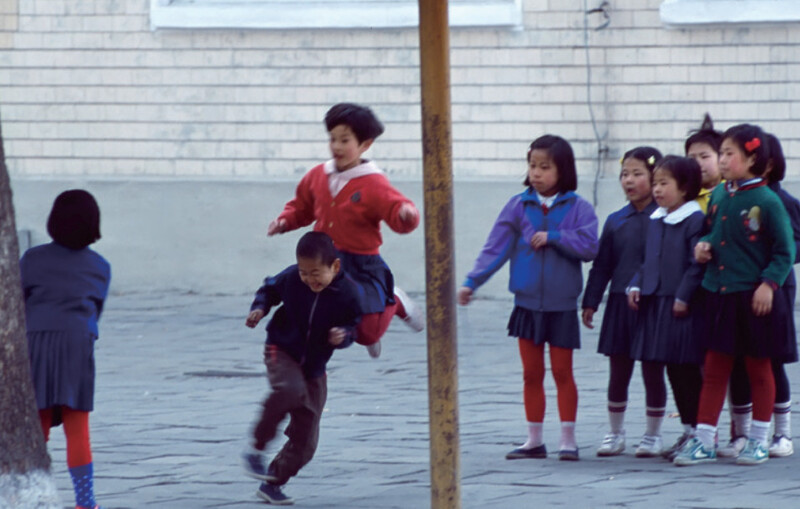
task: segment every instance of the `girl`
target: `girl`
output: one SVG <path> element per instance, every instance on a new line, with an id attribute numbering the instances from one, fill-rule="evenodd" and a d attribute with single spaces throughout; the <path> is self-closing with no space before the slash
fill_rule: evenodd
<path id="1" fill-rule="evenodd" d="M 508 453 L 506 459 L 531 458 L 544 458 L 547 454 L 542 435 L 542 426 L 545 412 L 544 375 L 544 344 L 549 342 L 551 367 L 557 389 L 561 429 L 559 460 L 578 460 L 578 450 L 574 432 L 578 395 L 572 372 L 572 351 L 580 346 L 577 301 L 582 285 L 581 261 L 591 261 L 597 254 L 597 219 L 591 205 L 576 194 L 577 180 L 573 151 L 568 142 L 559 136 L 545 135 L 533 141 L 527 153 L 528 168 L 525 191 L 511 198 L 498 217 L 480 254 L 458 293 L 458 302 L 466 306 L 476 290 L 510 259 L 510 289 L 515 297 L 515 306 L 508 323 L 509 336 L 517 337 L 523 366 L 525 411 L 528 423 L 528 440 L 521 446 Z"/>
<path id="2" fill-rule="evenodd" d="M 107 293 L 110 279 L 110 266 L 104 258 L 87 247 L 100 238 L 100 214 L 98 206 L 91 194 L 82 190 L 69 190 L 56 198 L 47 223 L 47 229 L 54 242 L 29 249 L 21 259 L 20 266 L 26 309 L 27 333 L 32 376 L 42 429 L 47 442 L 51 427 L 63 423 L 67 447 L 67 461 L 72 479 L 78 508 L 96 508 L 93 486 L 93 467 L 89 433 L 89 413 L 93 408 L 95 378 L 94 343 L 98 336 L 98 322 Z"/>
<path id="3" fill-rule="evenodd" d="M 660 430 L 666 403 L 666 390 L 663 380 L 663 371 L 666 366 L 675 401 L 685 431 L 672 450 L 677 450 L 693 431 L 697 417 L 697 389 L 701 384 L 700 364 L 702 356 L 695 332 L 693 294 L 701 282 L 703 267 L 694 260 L 693 251 L 703 229 L 704 215 L 695 199 L 701 187 L 701 169 L 693 159 L 675 156 L 667 156 L 658 163 L 654 173 L 653 193 L 659 208 L 650 216 L 651 222 L 647 232 L 644 263 L 631 280 L 628 296 L 629 307 L 639 313 L 640 319 L 631 347 L 632 358 L 642 361 L 643 371 L 652 377 L 654 408 L 648 406 L 647 430 L 637 450 L 637 456 L 655 456 L 661 454 L 663 445 Z"/>
<path id="4" fill-rule="evenodd" d="M 788 306 L 783 293 L 776 290 L 785 282 L 795 258 L 795 250 L 789 218 L 777 195 L 766 187 L 766 181 L 761 177 L 766 169 L 768 155 L 766 137 L 759 127 L 743 123 L 725 131 L 721 148 L 720 166 L 726 183 L 713 191 L 709 206 L 708 223 L 711 231 L 695 247 L 695 256 L 699 263 L 708 263 L 702 284 L 707 308 L 705 314 L 708 324 L 703 386 L 701 392 L 696 436 L 687 442 L 675 459 L 676 465 L 692 465 L 715 460 L 714 436 L 734 360 L 737 355 L 743 356 L 751 386 L 753 405 L 753 420 L 746 445 L 737 458 L 737 464 L 752 465 L 768 460 L 768 430 L 775 397 L 775 386 L 770 363 L 771 358 L 782 358 L 790 353 L 789 336 L 786 330 Z"/>
<path id="5" fill-rule="evenodd" d="M 590 270 L 582 304 L 582 321 L 586 327 L 593 329 L 592 319 L 601 301 L 607 285 L 611 283 L 599 338 L 598 352 L 607 355 L 609 359 L 608 410 L 610 430 L 597 451 L 597 456 L 611 456 L 621 454 L 625 448 L 624 418 L 628 399 L 628 389 L 634 366 L 630 353 L 631 341 L 637 314 L 628 308 L 625 290 L 635 271 L 644 261 L 645 238 L 650 216 L 657 207 L 652 197 L 651 181 L 653 169 L 662 156 L 655 148 L 644 146 L 627 151 L 622 159 L 620 182 L 629 203 L 620 210 L 609 215 L 604 225 L 599 244 L 599 250 Z M 653 410 L 660 406 L 651 400 L 653 391 L 648 389 L 647 415 L 649 419 L 652 411 L 659 411 L 663 417 L 663 409 Z M 648 372 L 643 369 L 645 388 L 650 387 Z M 660 386 L 664 386 L 662 372 Z"/>
<path id="6" fill-rule="evenodd" d="M 355 104 L 343 103 L 333 106 L 327 113 L 325 119 L 332 159 L 311 169 L 298 184 L 295 198 L 286 204 L 283 211 L 268 227 L 268 236 L 286 232 L 314 223 L 314 230 L 328 233 L 341 255 L 343 270 L 359 284 L 363 292 L 364 315 L 359 326 L 357 342 L 366 346 L 370 355 L 376 359 L 381 353 L 380 339 L 386 331 L 393 316 L 397 315 L 413 330 L 419 332 L 424 328 L 424 318 L 421 310 L 402 289 L 395 287 L 392 273 L 378 251 L 382 242 L 380 224 L 383 220 L 397 233 L 410 233 L 419 225 L 419 213 L 413 203 L 389 183 L 384 173 L 372 162 L 361 157 L 372 145 L 375 139 L 383 133 L 383 125 L 369 108 Z"/>
<path id="7" fill-rule="evenodd" d="M 719 168 L 719 154 L 722 134 L 715 130 L 710 116 L 706 114 L 699 130 L 692 132 L 685 142 L 685 154 L 696 161 L 700 166 L 702 174 L 702 187 L 696 200 L 704 213 L 706 213 L 711 191 L 720 183 L 722 178 Z"/>
<path id="8" fill-rule="evenodd" d="M 772 359 L 772 370 L 775 382 L 776 396 L 773 412 L 775 423 L 775 429 L 769 449 L 770 457 L 784 457 L 794 454 L 791 436 L 791 392 L 784 364 L 798 361 L 795 337 L 795 328 L 793 312 L 796 293 L 796 280 L 793 268 L 781 289 L 789 306 L 790 311 L 787 315 L 787 331 L 789 335 L 789 345 L 792 349 L 785 358 Z M 731 375 L 730 389 L 732 405 L 732 436 L 728 446 L 718 450 L 718 456 L 736 457 L 744 447 L 752 416 L 752 405 L 749 382 L 744 364 L 738 357 Z M 770 154 L 765 173 L 769 188 L 777 194 L 787 211 L 791 224 L 796 253 L 794 263 L 798 262 L 797 255 L 800 250 L 800 202 L 781 187 L 780 182 L 784 179 L 786 166 L 780 141 L 773 134 L 765 133 Z"/>

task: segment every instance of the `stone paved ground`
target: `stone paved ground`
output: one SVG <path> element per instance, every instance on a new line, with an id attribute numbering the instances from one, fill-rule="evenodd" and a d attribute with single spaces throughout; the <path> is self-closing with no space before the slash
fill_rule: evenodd
<path id="1" fill-rule="evenodd" d="M 251 295 L 204 295 L 169 293 L 112 295 L 101 323 L 101 338 L 97 345 L 97 393 L 92 425 L 98 499 L 107 508 L 170 508 L 259 507 L 264 505 L 253 495 L 258 483 L 243 476 L 238 458 L 267 387 L 260 358 L 264 332 L 243 327 Z M 521 369 L 515 342 L 505 336 L 504 325 L 511 307 L 510 300 L 479 300 L 459 311 L 459 348 L 461 467 L 461 497 L 463 508 L 592 507 L 643 508 L 794 508 L 800 494 L 800 455 L 752 468 L 734 466 L 730 460 L 681 470 L 659 459 L 635 459 L 631 452 L 644 426 L 642 387 L 638 371 L 631 389 L 628 453 L 618 458 L 598 459 L 593 453 L 606 430 L 605 391 L 607 368 L 605 358 L 595 353 L 597 334 L 584 329 L 583 348 L 576 355 L 575 370 L 580 396 L 577 434 L 582 456 L 579 462 L 560 462 L 555 459 L 506 461 L 503 454 L 522 441 L 525 430 L 521 393 Z M 329 366 L 329 393 L 317 457 L 285 488 L 301 508 L 422 508 L 430 506 L 427 400 L 426 336 L 412 333 L 396 320 L 385 337 L 383 356 L 375 362 L 359 345 L 336 354 Z M 63 435 L 56 430 L 50 444 L 55 473 L 65 507 L 73 500 L 66 467 Z M 546 444 L 552 452 L 558 448 L 558 424 L 552 379 L 547 378 L 548 410 L 545 425 Z M 672 417 L 664 425 L 665 442 L 671 443 L 680 433 L 678 420 Z M 800 374 L 795 364 L 789 370 L 796 395 Z"/>

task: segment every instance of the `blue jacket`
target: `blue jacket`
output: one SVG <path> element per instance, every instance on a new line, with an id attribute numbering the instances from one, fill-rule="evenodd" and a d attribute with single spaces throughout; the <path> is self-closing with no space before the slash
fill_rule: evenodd
<path id="1" fill-rule="evenodd" d="M 699 205 L 694 200 L 686 203 L 674 212 L 664 216 L 664 209 L 659 209 L 655 212 L 647 231 L 644 262 L 631 281 L 630 286 L 639 288 L 643 296 L 671 296 L 688 304 L 703 278 L 704 266 L 694 260 L 694 248 L 703 233 L 705 217 Z"/>
<path id="2" fill-rule="evenodd" d="M 474 290 L 484 283 L 509 260 L 510 264 L 509 290 L 515 295 L 515 305 L 535 311 L 568 311 L 577 309 L 577 301 L 582 288 L 581 261 L 591 261 L 597 254 L 598 244 L 597 234 L 598 222 L 592 206 L 574 192 L 559 194 L 549 209 L 545 212 L 534 189 L 529 189 L 511 198 L 499 215 L 472 270 L 463 285 Z M 546 231 L 548 235 L 547 245 L 537 250 L 532 249 L 530 240 L 537 231 Z"/>
<path id="3" fill-rule="evenodd" d="M 307 379 L 315 378 L 325 374 L 325 367 L 335 349 L 348 347 L 356 337 L 356 328 L 362 314 L 358 291 L 354 282 L 341 271 L 334 278 L 330 285 L 317 294 L 301 281 L 297 265 L 292 265 L 277 275 L 266 278 L 256 294 L 250 310 L 261 309 L 267 314 L 272 307 L 282 304 L 276 311 L 267 325 L 267 344 L 275 345 L 288 354 L 301 366 Z M 341 327 L 347 331 L 345 340 L 335 347 L 328 342 L 329 331 L 335 327 Z"/>
<path id="4" fill-rule="evenodd" d="M 650 216 L 658 207 L 654 200 L 640 212 L 630 203 L 621 209 L 609 215 L 605 222 L 599 244 L 599 250 L 590 270 L 582 302 L 582 308 L 597 309 L 602 299 L 606 286 L 610 283 L 609 293 L 623 294 L 635 273 L 641 266 L 644 260 L 645 242 L 647 229 L 651 221 Z"/>
<path id="5" fill-rule="evenodd" d="M 96 338 L 98 334 L 98 323 L 108 291 L 111 275 L 109 263 L 99 254 L 88 248 L 73 250 L 53 242 L 28 249 L 20 261 L 20 268 L 26 308 L 27 331 L 69 331 L 90 333 Z"/>

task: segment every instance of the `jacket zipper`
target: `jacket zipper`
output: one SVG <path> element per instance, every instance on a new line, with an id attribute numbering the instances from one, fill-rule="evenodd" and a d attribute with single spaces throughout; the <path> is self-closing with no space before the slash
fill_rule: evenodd
<path id="1" fill-rule="evenodd" d="M 311 337 L 311 329 L 313 318 L 320 293 L 316 293 L 309 315 L 307 331 L 303 354 L 301 358 L 300 364 L 303 365 L 305 361 L 307 352 Z"/>

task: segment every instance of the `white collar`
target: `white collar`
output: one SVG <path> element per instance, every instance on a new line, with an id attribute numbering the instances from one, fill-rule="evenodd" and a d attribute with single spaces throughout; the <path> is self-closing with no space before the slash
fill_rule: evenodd
<path id="1" fill-rule="evenodd" d="M 685 203 L 672 212 L 668 213 L 666 207 L 658 207 L 650 216 L 651 219 L 659 219 L 663 218 L 664 222 L 671 225 L 678 224 L 696 212 L 702 210 L 698 203 L 694 199 Z"/>
<path id="2" fill-rule="evenodd" d="M 538 199 L 540 203 L 541 204 L 549 208 L 551 208 L 559 193 L 554 194 L 548 197 L 544 197 L 537 192 L 536 194 Z"/>
<path id="3" fill-rule="evenodd" d="M 352 168 L 342 172 L 337 171 L 334 159 L 332 159 L 325 162 L 323 166 L 324 171 L 328 177 L 329 187 L 330 192 L 333 198 L 342 190 L 349 181 L 359 177 L 377 173 L 384 173 L 373 161 L 366 161 Z"/>

